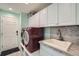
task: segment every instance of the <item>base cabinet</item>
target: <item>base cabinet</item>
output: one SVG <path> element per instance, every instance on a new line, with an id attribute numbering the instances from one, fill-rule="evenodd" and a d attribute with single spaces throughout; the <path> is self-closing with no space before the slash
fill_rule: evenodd
<path id="1" fill-rule="evenodd" d="M 64 53 L 56 50 L 46 45 L 42 44 L 40 44 L 40 55 L 43 56 L 66 56 L 68 55 Z"/>

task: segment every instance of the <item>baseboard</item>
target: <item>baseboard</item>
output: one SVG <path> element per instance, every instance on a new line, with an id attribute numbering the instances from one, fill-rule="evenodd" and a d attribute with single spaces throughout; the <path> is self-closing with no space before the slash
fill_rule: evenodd
<path id="1" fill-rule="evenodd" d="M 5 56 L 12 53 L 19 51 L 19 49 L 20 48 L 17 47 L 4 51 L 1 52 L 1 56 Z"/>

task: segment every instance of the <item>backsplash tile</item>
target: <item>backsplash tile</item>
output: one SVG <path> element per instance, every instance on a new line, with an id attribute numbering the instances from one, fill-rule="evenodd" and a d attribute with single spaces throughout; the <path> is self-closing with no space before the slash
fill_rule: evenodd
<path id="1" fill-rule="evenodd" d="M 44 37 L 45 35 L 45 39 L 50 39 L 50 28 L 46 28 L 45 30 Z"/>
<path id="2" fill-rule="evenodd" d="M 49 31 L 49 34 L 48 32 L 44 34 L 47 34 L 45 35 L 50 34 L 50 38 L 49 36 L 47 36 L 44 38 L 47 39 L 46 37 L 49 37 L 50 39 L 54 38 L 58 38 L 57 32 L 58 34 L 58 29 L 62 30 L 61 31 L 62 37 L 63 35 L 64 40 L 73 42 L 74 43 L 79 45 L 79 26 L 78 25 L 76 26 L 66 26 L 54 27 L 45 28 L 48 29 L 44 32 Z"/>

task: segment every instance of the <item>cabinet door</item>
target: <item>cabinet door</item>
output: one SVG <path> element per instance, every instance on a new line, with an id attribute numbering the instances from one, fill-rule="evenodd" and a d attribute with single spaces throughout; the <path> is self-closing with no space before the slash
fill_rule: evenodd
<path id="1" fill-rule="evenodd" d="M 46 8 L 40 11 L 40 27 L 45 27 L 47 24 L 47 8 Z"/>
<path id="2" fill-rule="evenodd" d="M 59 12 L 59 25 L 75 25 L 76 24 L 75 17 L 75 4 L 69 3 L 62 3 L 64 4 L 59 4 L 59 10 L 58 8 Z"/>
<path id="3" fill-rule="evenodd" d="M 33 19 L 34 21 L 33 20 L 34 24 L 33 22 L 34 27 L 39 27 L 39 12 L 37 13 L 33 16 L 35 18 Z"/>
<path id="4" fill-rule="evenodd" d="M 60 50 L 56 50 L 56 49 L 52 47 L 52 48 L 49 46 L 45 45 L 41 43 L 40 46 L 40 55 L 43 56 L 66 56 L 68 55 L 64 53 L 59 51 Z"/>
<path id="5" fill-rule="evenodd" d="M 48 26 L 56 26 L 57 24 L 57 4 L 53 4 L 49 6 L 48 9 Z"/>
<path id="6" fill-rule="evenodd" d="M 76 14 L 77 12 L 76 16 L 77 14 L 77 18 L 76 22 L 78 26 L 79 24 L 79 3 L 75 4 L 77 5 L 77 7 L 76 10 L 77 8 Z"/>
<path id="7" fill-rule="evenodd" d="M 39 27 L 39 13 L 36 14 L 29 18 L 29 27 Z"/>

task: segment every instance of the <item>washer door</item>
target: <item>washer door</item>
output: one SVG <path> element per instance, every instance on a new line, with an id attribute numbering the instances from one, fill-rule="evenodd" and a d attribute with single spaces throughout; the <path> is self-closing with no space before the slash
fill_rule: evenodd
<path id="1" fill-rule="evenodd" d="M 29 42 L 29 35 L 27 31 L 24 31 L 23 36 L 24 37 L 22 37 L 25 45 L 27 45 Z"/>

